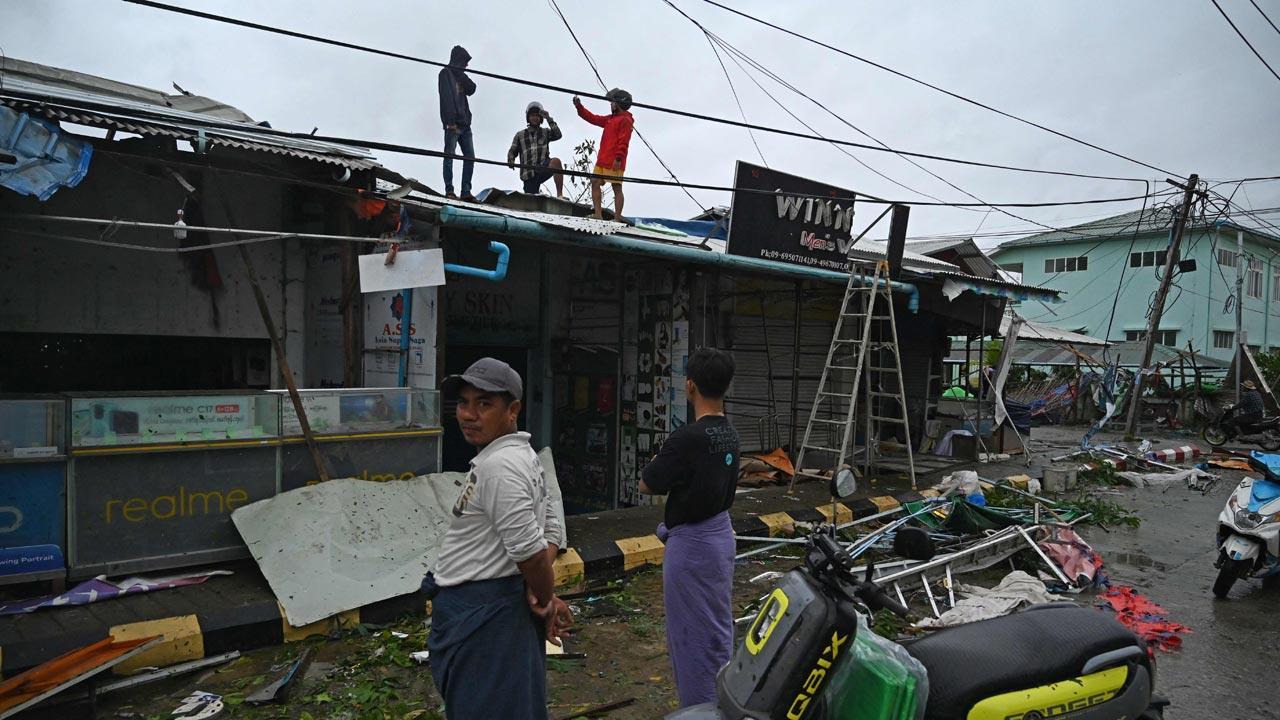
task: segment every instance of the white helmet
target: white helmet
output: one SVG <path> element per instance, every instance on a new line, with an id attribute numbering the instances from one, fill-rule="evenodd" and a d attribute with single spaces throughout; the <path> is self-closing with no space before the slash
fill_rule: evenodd
<path id="1" fill-rule="evenodd" d="M 542 104 L 536 101 L 535 101 L 528 104 L 526 108 L 526 116 L 531 112 L 536 109 L 540 114 L 545 112 L 544 108 Z"/>

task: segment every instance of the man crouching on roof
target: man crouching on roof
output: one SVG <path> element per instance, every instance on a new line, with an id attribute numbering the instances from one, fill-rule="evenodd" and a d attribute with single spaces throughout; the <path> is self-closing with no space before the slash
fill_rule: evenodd
<path id="1" fill-rule="evenodd" d="M 568 605 L 554 595 L 553 562 L 566 535 L 555 513 L 540 462 L 530 445 L 530 435 L 517 429 L 523 387 L 521 378 L 509 365 L 492 358 L 481 358 L 462 374 L 448 377 L 441 386 L 445 401 L 457 401 L 456 417 L 465 440 L 478 449 L 457 502 L 433 572 L 422 585 L 432 603 L 432 626 L 428 641 L 430 670 L 445 703 L 448 720 L 492 718 L 546 720 L 545 639 L 557 645 L 573 621 Z"/>

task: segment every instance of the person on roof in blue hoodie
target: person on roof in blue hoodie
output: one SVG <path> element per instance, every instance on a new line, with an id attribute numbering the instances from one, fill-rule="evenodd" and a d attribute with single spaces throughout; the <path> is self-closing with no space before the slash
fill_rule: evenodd
<path id="1" fill-rule="evenodd" d="M 459 146 L 464 157 L 461 184 L 461 200 L 475 202 L 471 189 L 475 155 L 471 127 L 472 117 L 467 98 L 476 92 L 476 84 L 464 72 L 471 58 L 470 54 L 461 45 L 452 48 L 449 65 L 439 72 L 439 96 L 440 114 L 445 134 L 444 153 L 452 155 Z M 454 192 L 453 177 L 453 159 L 447 156 L 443 161 L 443 176 L 447 198 L 459 198 Z"/>

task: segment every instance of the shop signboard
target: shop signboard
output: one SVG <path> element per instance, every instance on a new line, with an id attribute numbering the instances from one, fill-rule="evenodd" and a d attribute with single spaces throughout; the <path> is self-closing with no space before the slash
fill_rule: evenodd
<path id="1" fill-rule="evenodd" d="M 81 447 L 91 446 L 241 439 L 265 436 L 264 427 L 260 424 L 253 397 L 232 395 L 192 396 L 157 396 L 124 397 L 79 397 L 72 400 L 72 444 Z"/>
<path id="2" fill-rule="evenodd" d="M 70 562 L 73 576 L 184 566 L 248 554 L 230 519 L 232 510 L 276 494 L 277 447 L 273 444 L 265 447 L 242 447 L 176 452 L 134 452 L 123 454 L 74 456 L 71 486 Z"/>
<path id="3" fill-rule="evenodd" d="M 61 462 L 0 463 L 0 576 L 20 574 L 64 567 L 62 548 L 65 516 L 64 483 L 65 464 Z"/>
<path id="4" fill-rule="evenodd" d="M 336 392 L 321 392 L 309 391 L 300 395 L 304 411 L 306 414 L 311 431 L 318 434 L 341 431 L 341 395 Z M 283 436 L 298 436 L 302 434 L 301 425 L 290 397 L 282 397 L 281 402 L 281 431 Z"/>
<path id="5" fill-rule="evenodd" d="M 844 272 L 849 269 L 848 254 L 853 245 L 853 226 L 856 192 L 738 161 L 736 168 L 727 250 L 729 254 Z"/>
<path id="6" fill-rule="evenodd" d="M 399 368 L 402 327 L 408 293 L 403 289 L 365 294 L 364 343 L 364 382 L 365 386 L 392 387 L 399 385 Z M 412 311 L 409 324 L 410 339 L 408 377 L 409 385 L 415 387 L 435 387 L 435 376 L 437 308 L 436 289 L 420 288 L 412 292 Z"/>
<path id="7" fill-rule="evenodd" d="M 318 446 L 331 478 L 350 478 L 378 482 L 409 479 L 417 476 L 440 471 L 440 434 L 415 434 L 403 437 L 383 438 L 354 438 L 320 442 Z M 283 446 L 281 481 L 284 492 L 320 482 L 312 458 L 305 444 L 290 443 Z"/>

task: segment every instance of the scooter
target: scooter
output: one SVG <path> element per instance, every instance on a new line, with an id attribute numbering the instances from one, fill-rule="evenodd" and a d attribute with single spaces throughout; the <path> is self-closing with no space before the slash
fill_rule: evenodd
<path id="1" fill-rule="evenodd" d="M 1069 603 L 1053 603 L 998 618 L 942 630 L 899 646 L 878 640 L 913 657 L 924 670 L 925 701 L 914 703 L 915 711 L 881 714 L 876 717 L 934 720 L 1043 720 L 1050 717 L 1077 720 L 1160 720 L 1168 702 L 1153 695 L 1155 663 L 1144 642 L 1107 613 Z M 871 688 L 858 685 L 868 674 L 852 672 L 858 632 L 871 632 L 862 618 L 883 608 L 905 618 L 909 611 L 872 581 L 873 567 L 860 580 L 854 573 L 854 560 L 835 540 L 832 526 L 823 526 L 809 535 L 804 565 L 785 574 L 764 601 L 741 642 L 717 678 L 718 702 L 687 707 L 668 716 L 666 720 L 794 720 L 866 717 Z M 904 543 L 915 560 L 926 560 L 935 553 L 931 542 Z"/>
<path id="2" fill-rule="evenodd" d="M 1257 445 L 1265 450 L 1273 452 L 1280 449 L 1280 416 L 1264 417 L 1260 422 L 1241 427 L 1234 425 L 1224 425 L 1224 421 L 1237 408 L 1233 405 L 1226 408 L 1208 423 L 1202 431 L 1202 438 L 1213 447 L 1219 447 L 1235 439 Z"/>
<path id="3" fill-rule="evenodd" d="M 1245 477 L 1229 498 L 1219 517 L 1217 536 L 1219 555 L 1215 566 L 1220 570 L 1212 588 L 1214 596 L 1225 599 L 1236 580 L 1251 577 L 1265 577 L 1280 574 L 1280 455 L 1251 451 L 1249 465 L 1263 474 L 1259 479 Z"/>

